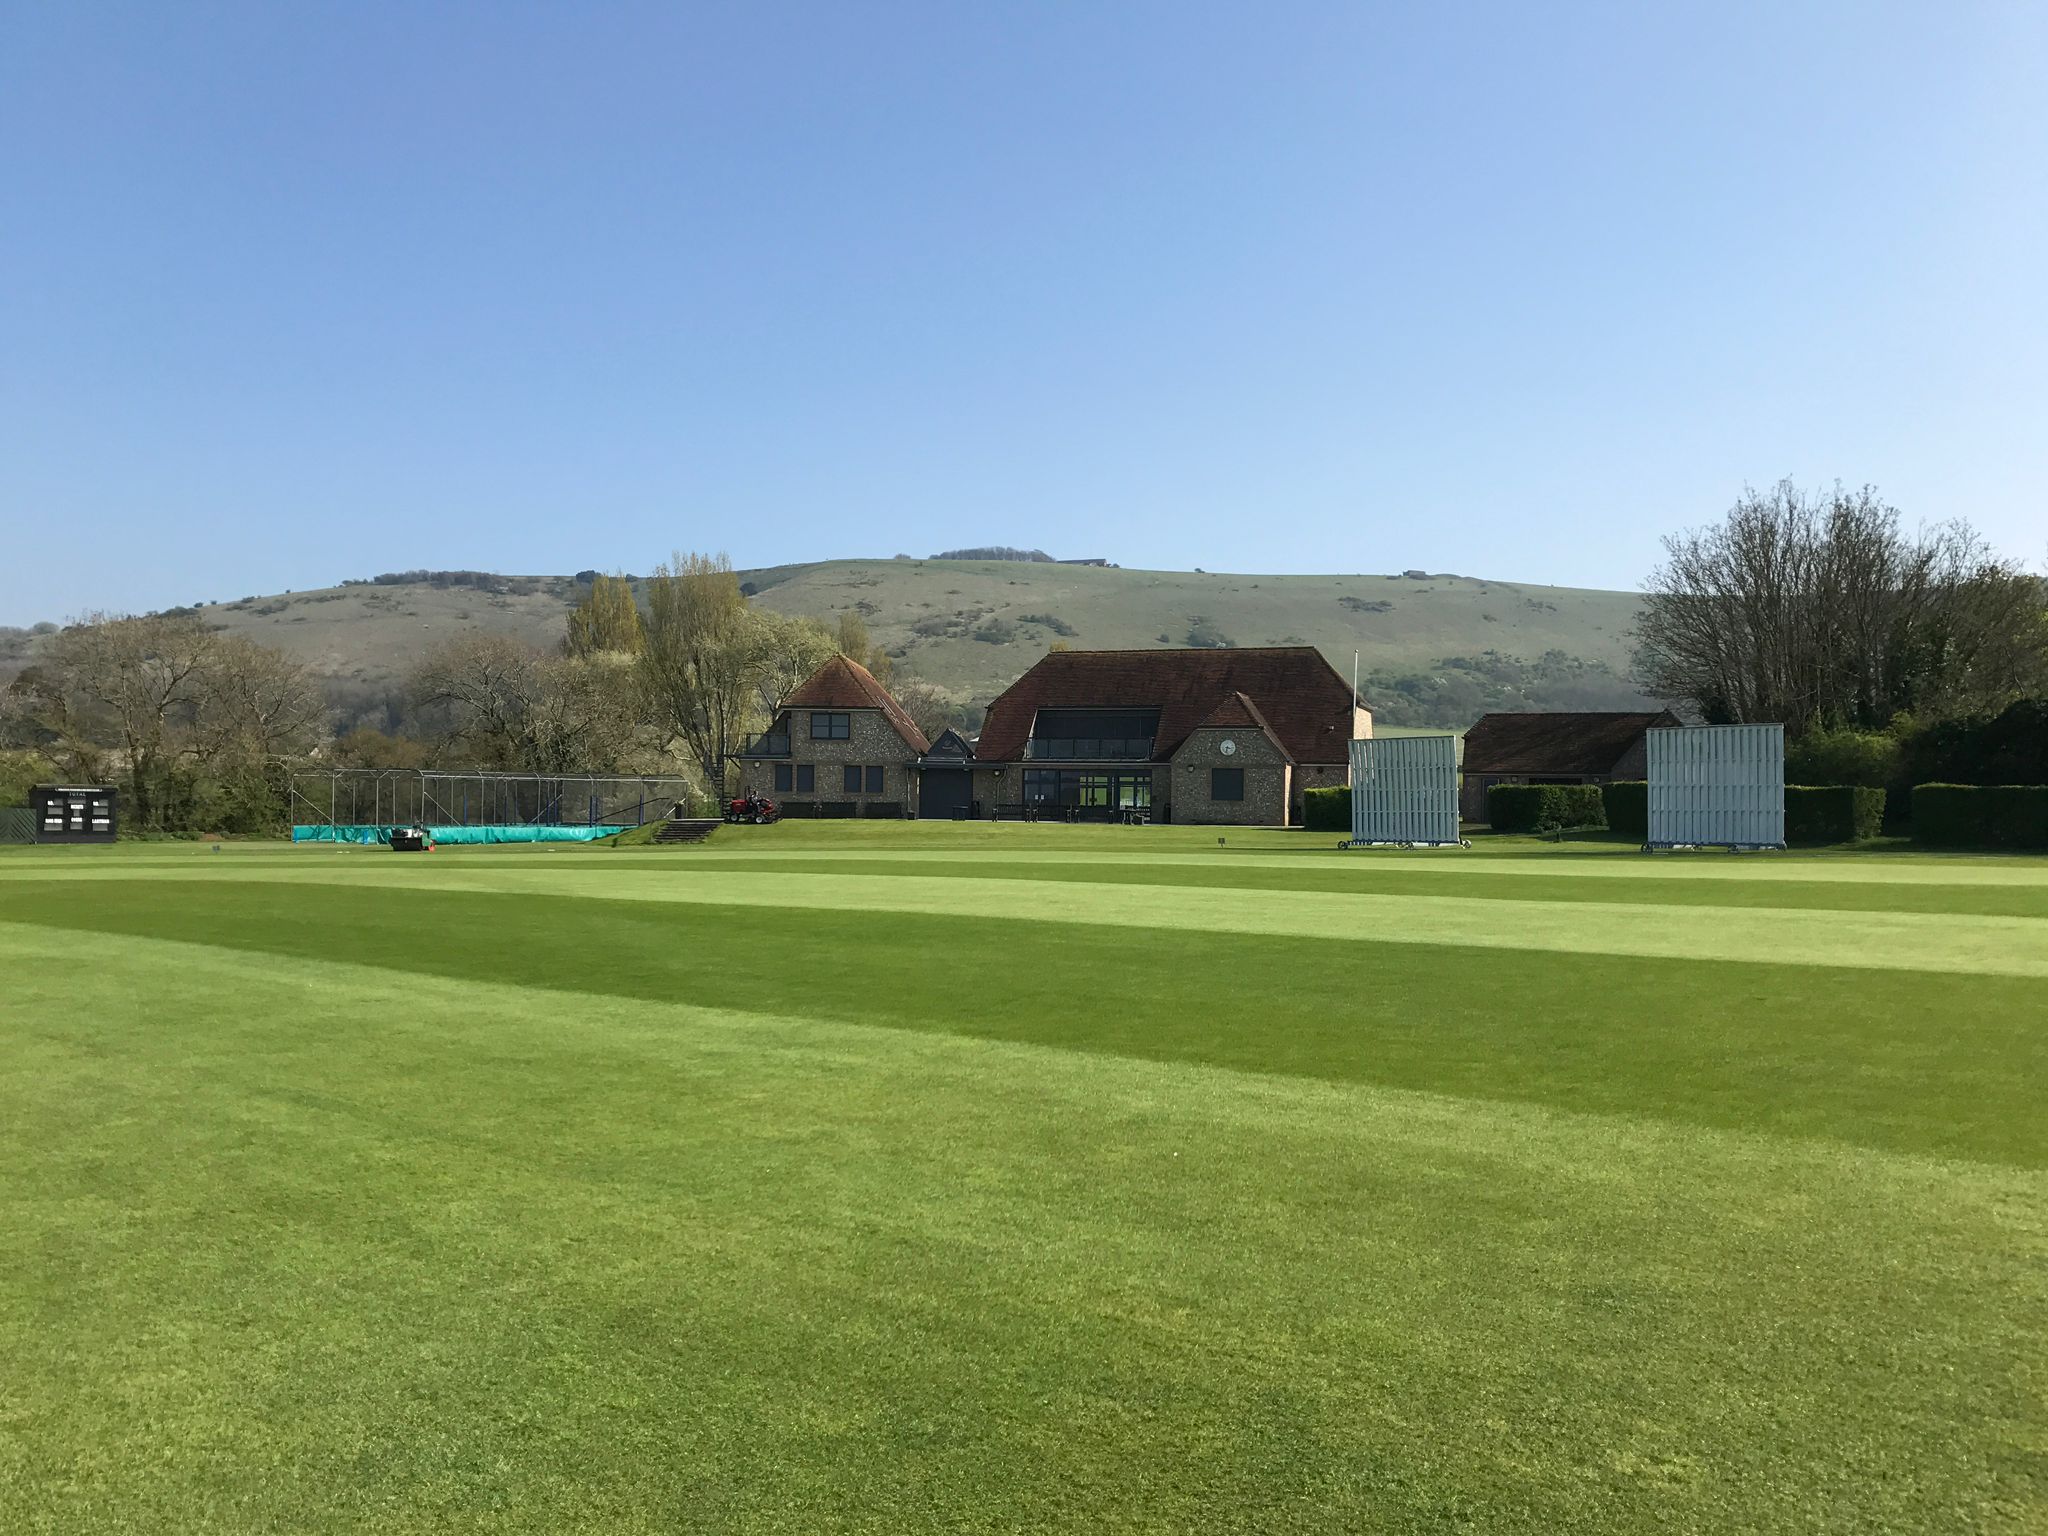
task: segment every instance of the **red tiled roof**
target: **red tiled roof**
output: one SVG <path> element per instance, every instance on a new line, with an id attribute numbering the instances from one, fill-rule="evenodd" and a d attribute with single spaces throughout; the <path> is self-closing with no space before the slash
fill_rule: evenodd
<path id="1" fill-rule="evenodd" d="M 1158 709 L 1154 760 L 1168 759 L 1195 729 L 1240 693 L 1251 713 L 1297 763 L 1333 764 L 1347 762 L 1354 700 L 1349 687 L 1315 647 L 1105 651 L 1055 651 L 1044 657 L 990 705 L 976 751 L 983 762 L 1021 759 L 1036 715 L 1040 709 Z"/>
<path id="2" fill-rule="evenodd" d="M 921 754 L 929 750 L 931 744 L 891 694 L 862 665 L 843 655 L 835 655 L 821 666 L 781 703 L 783 709 L 795 708 L 837 711 L 864 709 L 878 709 L 913 751 Z"/>
<path id="3" fill-rule="evenodd" d="M 1490 713 L 1482 717 L 1469 731 L 1464 740 L 1463 771 L 1468 774 L 1525 774 L 1594 775 L 1610 773 L 1621 758 L 1649 728 L 1681 724 L 1669 711 L 1619 712 Z"/>
<path id="4" fill-rule="evenodd" d="M 1196 729 L 1219 728 L 1255 729 L 1267 736 L 1285 757 L 1292 757 L 1251 699 L 1241 691 L 1235 691 L 1197 725 Z"/>

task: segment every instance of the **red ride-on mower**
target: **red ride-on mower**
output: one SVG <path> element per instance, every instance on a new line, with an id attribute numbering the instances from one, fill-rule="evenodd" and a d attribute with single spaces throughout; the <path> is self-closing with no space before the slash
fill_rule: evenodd
<path id="1" fill-rule="evenodd" d="M 759 795 L 750 794 L 729 800 L 723 819 L 729 823 L 747 823 L 763 825 L 779 821 L 781 813 L 779 806 L 771 799 Z"/>

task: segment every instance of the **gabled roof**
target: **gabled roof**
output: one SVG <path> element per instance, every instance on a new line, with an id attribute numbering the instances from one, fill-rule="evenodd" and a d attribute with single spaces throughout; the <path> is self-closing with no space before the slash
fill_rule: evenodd
<path id="1" fill-rule="evenodd" d="M 951 757 L 965 760 L 973 758 L 973 746 L 953 728 L 948 728 L 931 742 L 926 755 L 935 758 Z"/>
<path id="2" fill-rule="evenodd" d="M 1234 691 L 1213 711 L 1198 724 L 1196 729 L 1250 729 L 1263 733 L 1285 757 L 1291 759 L 1291 755 L 1250 698 L 1241 691 Z"/>
<path id="3" fill-rule="evenodd" d="M 1347 762 L 1354 701 L 1352 691 L 1316 648 L 1294 647 L 1050 652 L 990 705 L 976 750 L 982 761 L 1010 761 L 1022 758 L 1035 716 L 1042 709 L 1158 709 L 1153 760 L 1168 760 L 1190 734 L 1236 693 L 1242 693 L 1278 743 L 1296 762 L 1330 764 Z"/>
<path id="4" fill-rule="evenodd" d="M 880 710 L 894 730 L 916 752 L 925 753 L 931 744 L 893 696 L 863 666 L 843 655 L 835 655 L 810 675 L 780 706 L 784 709 L 796 708 L 832 711 L 872 709 Z"/>
<path id="5" fill-rule="evenodd" d="M 1463 769 L 1466 774 L 1524 774 L 1595 775 L 1608 773 L 1649 728 L 1681 724 L 1668 710 L 1644 712 L 1489 713 L 1481 718 L 1465 735 Z"/>

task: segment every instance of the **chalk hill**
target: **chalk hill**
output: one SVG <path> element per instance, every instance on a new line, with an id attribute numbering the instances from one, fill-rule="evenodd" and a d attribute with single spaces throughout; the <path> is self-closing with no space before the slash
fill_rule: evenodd
<path id="1" fill-rule="evenodd" d="M 898 674 L 931 680 L 963 702 L 985 703 L 1058 639 L 1078 648 L 1200 644 L 1315 644 L 1347 675 L 1358 651 L 1369 695 L 1388 723 L 1461 725 L 1491 707 L 1626 707 L 1638 697 L 1623 679 L 1636 595 L 1443 575 L 1276 575 L 1154 571 L 1033 562 L 875 559 L 796 564 L 740 573 L 756 603 L 787 613 L 861 612 L 875 638 L 897 658 Z M 300 656 L 347 697 L 369 698 L 390 690 L 421 651 L 470 626 L 506 632 L 543 646 L 557 643 L 582 588 L 573 577 L 460 575 L 367 582 L 201 606 L 204 620 Z"/>

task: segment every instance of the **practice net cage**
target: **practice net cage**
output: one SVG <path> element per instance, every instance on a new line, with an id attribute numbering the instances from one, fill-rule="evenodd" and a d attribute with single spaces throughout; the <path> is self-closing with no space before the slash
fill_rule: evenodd
<path id="1" fill-rule="evenodd" d="M 682 776 L 542 774 L 482 770 L 332 769 L 297 770 L 290 775 L 288 795 L 294 842 L 383 842 L 393 827 L 426 827 L 439 842 L 584 841 L 667 818 L 679 805 L 687 809 L 702 798 Z"/>

